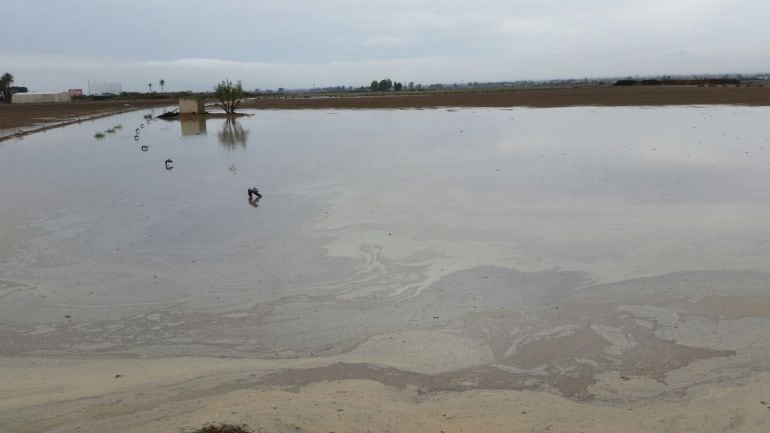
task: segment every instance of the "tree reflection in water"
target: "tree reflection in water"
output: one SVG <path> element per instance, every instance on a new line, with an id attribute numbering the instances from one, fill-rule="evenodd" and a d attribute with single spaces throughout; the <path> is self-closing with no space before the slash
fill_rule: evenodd
<path id="1" fill-rule="evenodd" d="M 239 148 L 245 149 L 249 133 L 249 131 L 243 129 L 242 125 L 235 119 L 228 118 L 224 124 L 218 134 L 219 143 L 231 150 Z"/>

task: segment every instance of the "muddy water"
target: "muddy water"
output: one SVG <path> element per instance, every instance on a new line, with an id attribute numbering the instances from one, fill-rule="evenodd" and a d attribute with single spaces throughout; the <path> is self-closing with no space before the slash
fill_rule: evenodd
<path id="1" fill-rule="evenodd" d="M 138 112 L 81 124 L 0 144 L 0 356 L 49 358 L 219 356 L 240 358 L 329 360 L 327 364 L 280 369 L 247 381 L 248 386 L 300 388 L 319 381 L 371 379 L 393 387 L 417 386 L 421 393 L 491 389 L 546 391 L 579 401 L 680 398 L 695 387 L 734 383 L 770 369 L 770 129 L 767 109 L 732 107 L 582 108 L 556 109 L 476 109 L 256 112 L 233 123 L 220 119 L 147 123 Z M 246 190 L 256 185 L 264 198 L 250 203 Z M 93 134 L 116 125 L 123 127 L 99 140 Z"/>

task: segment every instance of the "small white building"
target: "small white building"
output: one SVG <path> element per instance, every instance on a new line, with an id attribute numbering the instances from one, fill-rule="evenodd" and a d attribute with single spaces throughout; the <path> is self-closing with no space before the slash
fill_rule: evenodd
<path id="1" fill-rule="evenodd" d="M 11 102 L 15 104 L 36 103 L 50 103 L 71 102 L 71 97 L 68 91 L 62 92 L 37 92 L 17 93 L 12 96 Z"/>

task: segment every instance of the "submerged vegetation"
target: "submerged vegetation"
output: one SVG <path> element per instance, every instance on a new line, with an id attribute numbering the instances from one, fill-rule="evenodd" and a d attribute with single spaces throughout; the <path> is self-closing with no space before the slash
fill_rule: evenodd
<path id="1" fill-rule="evenodd" d="M 101 132 L 96 132 L 98 133 L 94 134 L 94 138 L 99 139 L 101 139 L 105 137 L 105 134 Z"/>

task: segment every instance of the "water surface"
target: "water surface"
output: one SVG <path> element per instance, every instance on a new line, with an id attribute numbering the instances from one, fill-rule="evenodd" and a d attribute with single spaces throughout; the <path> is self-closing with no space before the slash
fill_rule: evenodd
<path id="1" fill-rule="evenodd" d="M 737 376 L 770 367 L 761 342 L 770 315 L 748 305 L 767 302 L 770 261 L 770 129 L 767 108 L 717 107 L 615 108 L 578 107 L 557 109 L 474 109 L 322 111 L 259 111 L 230 123 L 222 119 L 144 122 L 142 111 L 102 119 L 0 143 L 0 354 L 112 356 L 221 355 L 244 357 L 307 357 L 350 353 L 378 363 L 430 376 L 409 379 L 429 389 L 487 388 L 550 389 L 578 398 L 612 395 L 630 377 L 638 395 L 654 395 L 723 376 L 702 372 L 704 359 Z M 345 371 L 317 372 L 312 377 L 357 377 L 357 366 Z M 250 203 L 246 190 L 257 186 L 265 197 Z M 93 134 L 119 124 L 122 128 L 100 140 Z M 406 335 L 398 347 L 387 336 Z"/>

